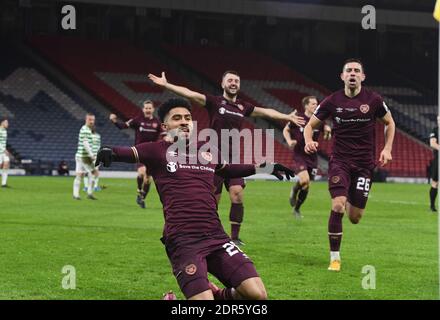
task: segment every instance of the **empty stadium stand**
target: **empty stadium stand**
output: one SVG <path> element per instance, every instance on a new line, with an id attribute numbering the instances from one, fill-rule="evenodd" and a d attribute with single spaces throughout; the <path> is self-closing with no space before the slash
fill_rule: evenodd
<path id="1" fill-rule="evenodd" d="M 96 122 L 97 130 L 102 136 L 103 143 L 128 144 L 132 143 L 132 139 L 127 135 L 122 133 L 107 120 L 106 115 L 99 111 L 93 106 L 88 105 L 68 90 L 46 76 L 42 70 L 18 51 L 11 45 L 7 45 L 2 50 L 2 55 L 7 63 L 0 64 L 0 112 L 11 118 L 9 130 L 8 143 L 18 154 L 21 159 L 31 160 L 35 163 L 41 162 L 50 163 L 55 166 L 62 160 L 66 160 L 73 171 L 75 167 L 74 157 L 76 152 L 79 129 L 83 125 L 86 112 L 96 113 Z M 121 168 L 127 168 L 126 164 Z"/>

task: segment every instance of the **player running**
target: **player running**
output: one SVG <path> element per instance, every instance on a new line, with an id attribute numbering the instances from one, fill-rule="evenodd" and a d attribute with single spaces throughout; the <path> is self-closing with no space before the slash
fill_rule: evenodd
<path id="1" fill-rule="evenodd" d="M 92 151 L 96 159 L 96 157 L 97 153 L 101 146 L 101 135 L 96 131 L 96 127 L 95 125 L 92 129 L 93 138 Z M 99 186 L 99 175 L 100 173 L 98 168 L 95 168 L 94 181 L 94 191 L 100 191 L 101 189 Z M 84 176 L 84 191 L 87 191 L 89 181 L 89 177 L 87 173 Z"/>
<path id="2" fill-rule="evenodd" d="M 351 223 L 358 224 L 364 212 L 370 190 L 373 170 L 377 164 L 375 152 L 375 124 L 377 117 L 385 124 L 385 144 L 380 154 L 378 161 L 382 167 L 392 160 L 391 152 L 395 131 L 395 124 L 388 108 L 380 95 L 362 87 L 362 82 L 366 79 L 362 62 L 356 59 L 349 59 L 344 63 L 342 72 L 340 76 L 345 88 L 328 96 L 317 108 L 304 130 L 305 152 L 311 155 L 317 151 L 318 143 L 313 140 L 313 130 L 321 125 L 321 122 L 328 118 L 333 119 L 334 144 L 330 160 L 328 173 L 329 181 L 329 189 L 332 200 L 331 212 L 328 225 L 328 231 L 330 246 L 330 265 L 328 269 L 334 271 L 340 271 L 341 265 L 340 248 L 342 237 L 342 219 L 346 210 Z"/>
<path id="3" fill-rule="evenodd" d="M 114 161 L 145 164 L 154 178 L 163 207 L 165 222 L 162 240 L 179 286 L 187 299 L 198 300 L 227 299 L 266 299 L 267 295 L 264 285 L 252 262 L 231 240 L 222 227 L 217 211 L 217 206 L 214 190 L 214 175 L 232 178 L 252 175 L 261 170 L 257 165 L 219 164 L 212 149 L 201 148 L 200 142 L 194 147 L 189 139 L 193 128 L 190 103 L 182 99 L 170 99 L 159 108 L 159 116 L 166 131 L 174 136 L 184 149 L 183 155 L 177 156 L 171 148 L 174 144 L 165 140 L 152 143 L 144 143 L 131 147 L 104 147 L 99 151 L 96 164 L 102 163 L 107 167 Z M 288 180 L 293 174 L 292 170 L 275 163 L 269 172 L 282 179 L 280 172 L 285 173 Z M 207 272 L 218 278 L 227 288 L 219 289 L 208 280 Z"/>
<path id="4" fill-rule="evenodd" d="M 110 114 L 110 120 L 120 129 L 124 129 L 131 128 L 135 130 L 135 144 L 139 144 L 145 142 L 154 142 L 158 140 L 160 136 L 164 134 L 161 128 L 161 123 L 154 115 L 154 103 L 150 100 L 144 100 L 143 105 L 142 114 L 130 119 L 124 123 L 118 120 L 117 116 L 114 114 Z M 151 185 L 151 177 L 149 176 L 147 168 L 142 164 L 138 164 L 137 171 L 138 174 L 137 179 L 137 195 L 136 202 L 141 208 L 145 208 L 145 200 Z"/>
<path id="5" fill-rule="evenodd" d="M 304 120 L 296 115 L 296 111 L 290 114 L 283 114 L 273 109 L 258 107 L 238 98 L 240 87 L 240 75 L 235 71 L 227 71 L 223 74 L 221 85 L 223 92 L 223 96 L 213 96 L 192 91 L 184 87 L 168 83 L 164 71 L 160 78 L 150 73 L 147 77 L 157 85 L 200 105 L 206 107 L 210 117 L 210 127 L 217 132 L 218 137 L 221 137 L 221 129 L 231 130 L 234 129 L 240 130 L 245 117 L 266 117 L 275 120 L 291 121 L 298 125 L 304 125 Z M 223 184 L 224 184 L 229 193 L 231 204 L 229 217 L 231 225 L 231 237 L 236 245 L 244 245 L 239 236 L 240 229 L 244 214 L 243 199 L 243 190 L 245 187 L 245 180 L 241 177 L 232 178 L 228 177 L 215 176 L 216 198 L 219 203 Z M 232 156 L 240 153 L 240 150 L 232 150 L 232 142 L 230 139 L 228 149 L 230 151 L 227 158 L 229 162 L 232 162 Z M 220 147 L 223 151 L 227 148 Z"/>
<path id="6" fill-rule="evenodd" d="M 291 122 L 288 122 L 283 131 L 283 135 L 289 147 L 293 149 L 293 157 L 295 164 L 295 173 L 298 178 L 297 182 L 293 187 L 289 198 L 295 218 L 300 219 L 302 218 L 300 210 L 301 206 L 305 201 L 309 191 L 310 181 L 313 181 L 317 171 L 318 163 L 317 154 L 306 154 L 304 150 L 305 143 L 303 134 L 304 128 L 297 126 Z M 307 96 L 302 99 L 302 105 L 304 109 L 304 113 L 298 113 L 298 115 L 304 118 L 307 124 L 310 119 L 318 104 L 316 96 Z M 322 130 L 324 131 L 324 137 L 327 141 L 331 136 L 331 128 L 326 123 L 325 125 L 313 130 L 313 140 L 317 141 Z"/>
<path id="7" fill-rule="evenodd" d="M 7 182 L 8 175 L 8 171 L 10 167 L 10 161 L 9 154 L 7 150 L 7 130 L 9 126 L 9 123 L 7 118 L 0 118 L 0 168 L 2 169 L 1 180 L 1 186 L 2 188 L 6 188 L 8 187 Z"/>
<path id="8" fill-rule="evenodd" d="M 95 124 L 95 117 L 92 113 L 87 113 L 85 120 L 85 124 L 81 128 L 79 133 L 78 146 L 77 152 L 75 157 L 76 161 L 76 177 L 73 184 L 73 198 L 77 200 L 81 200 L 79 193 L 81 185 L 81 181 L 85 174 L 88 173 L 89 179 L 87 189 L 87 198 L 93 200 L 97 200 L 93 195 L 93 189 L 95 177 L 95 171 L 94 162 L 96 158 L 95 154 L 93 152 L 93 135 L 92 130 Z"/>

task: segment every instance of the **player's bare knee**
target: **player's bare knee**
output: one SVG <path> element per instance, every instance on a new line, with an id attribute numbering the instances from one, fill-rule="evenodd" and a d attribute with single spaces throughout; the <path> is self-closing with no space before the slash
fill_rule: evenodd
<path id="1" fill-rule="evenodd" d="M 438 188 L 438 181 L 432 181 L 431 184 L 432 187 L 436 189 Z"/>
<path id="2" fill-rule="evenodd" d="M 243 196 L 242 195 L 242 191 L 234 190 L 230 190 L 230 198 L 232 203 L 234 203 L 239 204 L 243 202 L 242 200 Z"/>
<path id="3" fill-rule="evenodd" d="M 344 213 L 345 209 L 345 201 L 339 200 L 341 201 L 334 201 L 332 205 L 332 211 L 343 213 Z"/>

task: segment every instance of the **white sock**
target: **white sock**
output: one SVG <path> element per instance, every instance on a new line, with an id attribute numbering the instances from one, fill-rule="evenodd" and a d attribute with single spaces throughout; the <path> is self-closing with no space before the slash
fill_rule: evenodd
<path id="1" fill-rule="evenodd" d="M 85 175 L 83 180 L 85 188 L 86 187 L 87 189 L 88 186 L 88 181 L 89 183 L 88 178 L 88 177 L 89 176 Z"/>
<path id="2" fill-rule="evenodd" d="M 73 196 L 75 197 L 79 197 L 79 193 L 81 184 L 81 177 L 77 176 L 76 176 L 74 180 L 73 187 Z"/>
<path id="3" fill-rule="evenodd" d="M 97 177 L 96 176 L 94 185 L 95 189 L 97 187 L 99 187 L 99 177 Z"/>
<path id="4" fill-rule="evenodd" d="M 338 251 L 330 251 L 330 255 L 331 261 L 338 260 L 340 261 L 341 260 L 340 257 L 340 252 Z"/>
<path id="5" fill-rule="evenodd" d="M 8 173 L 8 169 L 3 169 L 2 174 L 2 185 L 6 185 L 7 183 Z"/>
<path id="6" fill-rule="evenodd" d="M 88 195 L 92 195 L 94 188 L 94 177 L 92 174 L 89 178 L 87 189 L 87 191 Z"/>

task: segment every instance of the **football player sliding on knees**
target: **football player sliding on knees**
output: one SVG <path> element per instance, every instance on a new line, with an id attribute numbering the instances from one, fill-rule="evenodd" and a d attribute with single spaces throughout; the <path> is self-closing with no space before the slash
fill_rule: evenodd
<path id="1" fill-rule="evenodd" d="M 297 115 L 296 110 L 289 114 L 282 113 L 272 108 L 260 107 L 240 98 L 239 96 L 241 84 L 241 78 L 237 71 L 231 70 L 226 70 L 221 77 L 221 87 L 223 91 L 222 95 L 215 96 L 194 91 L 182 86 L 173 84 L 168 81 L 164 71 L 160 77 L 149 73 L 148 78 L 156 85 L 205 108 L 208 112 L 210 122 L 209 127 L 217 132 L 218 137 L 222 137 L 222 132 L 233 130 L 241 131 L 246 117 L 261 117 L 279 121 L 288 121 L 302 127 L 305 123 L 303 118 Z M 243 200 L 244 196 L 245 182 L 244 178 L 225 178 L 215 175 L 215 196 L 218 204 L 219 203 L 222 191 L 224 185 L 229 194 L 231 203 L 229 215 L 231 226 L 231 237 L 233 242 L 240 246 L 245 245 L 239 236 L 245 213 Z M 230 138 L 230 140 L 223 144 L 219 144 L 220 151 L 225 154 L 225 159 L 232 163 L 234 154 L 239 154 L 240 151 Z"/>
<path id="2" fill-rule="evenodd" d="M 266 289 L 252 262 L 231 239 L 225 232 L 218 215 L 216 199 L 214 193 L 214 175 L 231 178 L 248 176 L 262 172 L 271 173 L 280 179 L 293 177 L 294 172 L 280 164 L 272 164 L 262 165 L 217 163 L 215 148 L 207 149 L 205 143 L 197 143 L 189 139 L 192 133 L 193 123 L 189 101 L 180 98 L 168 100 L 160 106 L 158 113 L 163 127 L 172 139 L 141 144 L 130 147 L 103 147 L 98 153 L 96 165 L 110 166 L 112 162 L 143 163 L 148 167 L 154 179 L 163 207 L 165 223 L 161 240 L 165 247 L 167 255 L 180 288 L 186 298 L 195 300 L 230 299 L 246 299 L 261 300 L 267 298 Z M 208 272 L 215 276 L 226 288 L 220 289 L 208 280 Z M 183 149 L 182 155 L 175 151 L 176 146 Z"/>

